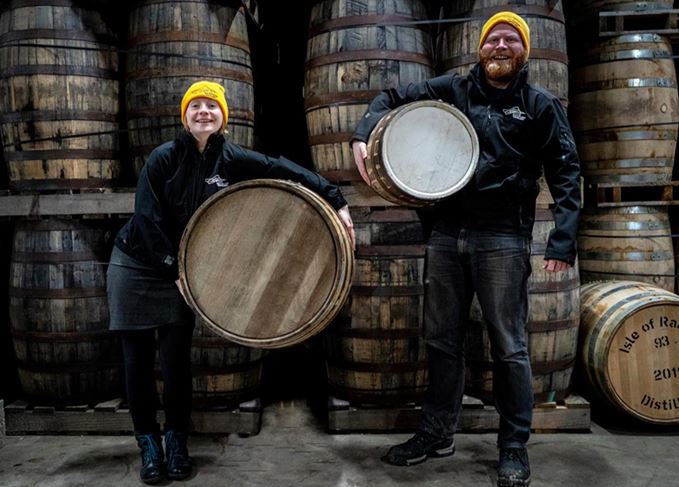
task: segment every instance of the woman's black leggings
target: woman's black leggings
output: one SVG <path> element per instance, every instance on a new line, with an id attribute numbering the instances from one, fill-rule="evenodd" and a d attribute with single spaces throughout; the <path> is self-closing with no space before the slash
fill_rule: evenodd
<path id="1" fill-rule="evenodd" d="M 164 427 L 165 431 L 172 429 L 181 432 L 189 432 L 192 394 L 191 361 L 191 341 L 194 324 L 166 325 L 156 329 L 133 331 L 122 331 L 121 336 L 124 358 L 127 397 L 136 435 L 154 433 L 159 431 L 156 414 L 159 405 L 154 368 L 157 334 L 160 363 L 164 384 L 162 398 L 166 419 Z"/>

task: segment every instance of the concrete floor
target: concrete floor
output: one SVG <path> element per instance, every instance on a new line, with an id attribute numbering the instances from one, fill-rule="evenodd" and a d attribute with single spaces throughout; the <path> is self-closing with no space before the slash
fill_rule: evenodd
<path id="1" fill-rule="evenodd" d="M 371 487 L 412 485 L 423 486 L 495 486 L 494 472 L 496 459 L 495 434 L 457 434 L 458 452 L 452 457 L 430 460 L 420 465 L 408 468 L 387 466 L 378 459 L 388 446 L 409 438 L 404 434 L 363 434 L 329 435 L 303 401 L 284 401 L 265 407 L 261 434 L 246 438 L 233 435 L 219 437 L 195 436 L 190 439 L 190 451 L 197 466 L 194 476 L 179 485 L 208 487 L 215 486 L 304 486 Z M 532 486 L 663 487 L 679 485 L 679 463 L 675 458 L 679 445 L 679 431 L 644 427 L 638 425 L 616 431 L 593 424 L 591 433 L 567 434 L 533 434 L 529 447 L 533 473 Z M 0 485 L 4 487 L 48 486 L 112 486 L 143 485 L 138 479 L 139 454 L 132 438 L 121 436 L 0 436 Z"/>

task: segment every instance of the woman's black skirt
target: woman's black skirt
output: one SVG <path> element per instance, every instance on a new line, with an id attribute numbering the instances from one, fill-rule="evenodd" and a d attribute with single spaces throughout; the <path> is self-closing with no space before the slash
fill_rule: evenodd
<path id="1" fill-rule="evenodd" d="M 193 324 L 194 315 L 182 297 L 175 283 L 171 280 L 161 277 L 155 269 L 129 256 L 116 247 L 114 247 L 107 273 L 107 288 L 110 322 L 109 329 L 117 331 L 150 329 L 172 324 Z"/>

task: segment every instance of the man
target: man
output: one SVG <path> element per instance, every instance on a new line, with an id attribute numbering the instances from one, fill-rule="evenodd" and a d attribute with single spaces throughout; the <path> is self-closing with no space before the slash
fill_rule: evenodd
<path id="1" fill-rule="evenodd" d="M 394 465 L 412 465 L 433 457 L 452 455 L 455 449 L 453 437 L 459 416 L 463 392 L 465 327 L 472 297 L 476 293 L 488 326 L 494 365 L 494 396 L 500 416 L 498 486 L 527 486 L 531 480 L 526 445 L 530 432 L 533 403 L 531 370 L 525 335 L 527 315 L 527 282 L 530 274 L 529 247 L 538 190 L 537 180 L 543 167 L 555 204 L 555 228 L 549 238 L 543 267 L 550 272 L 561 272 L 573 265 L 576 253 L 576 232 L 580 201 L 578 157 L 566 116 L 557 98 L 541 89 L 527 83 L 530 32 L 525 20 L 511 12 L 501 12 L 490 18 L 483 27 L 479 45 L 480 61 L 467 76 L 443 76 L 420 83 L 383 91 L 371 103 L 352 138 L 352 147 L 358 168 L 365 180 L 366 139 L 381 117 L 398 106 L 418 100 L 438 99 L 452 104 L 465 113 L 475 128 L 480 142 L 480 158 L 474 177 L 461 191 L 434 206 L 431 212 L 433 230 L 428 242 L 425 269 L 425 331 L 429 356 L 429 388 L 423 405 L 419 429 L 413 438 L 390 449 L 383 460 Z"/>

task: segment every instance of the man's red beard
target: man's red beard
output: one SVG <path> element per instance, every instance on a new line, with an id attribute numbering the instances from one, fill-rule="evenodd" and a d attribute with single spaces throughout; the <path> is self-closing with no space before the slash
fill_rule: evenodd
<path id="1" fill-rule="evenodd" d="M 513 79 L 526 62 L 527 58 L 525 51 L 523 54 L 506 60 L 498 61 L 492 59 L 492 54 L 486 56 L 482 56 L 480 60 L 485 72 L 487 79 L 495 81 L 505 82 Z"/>

